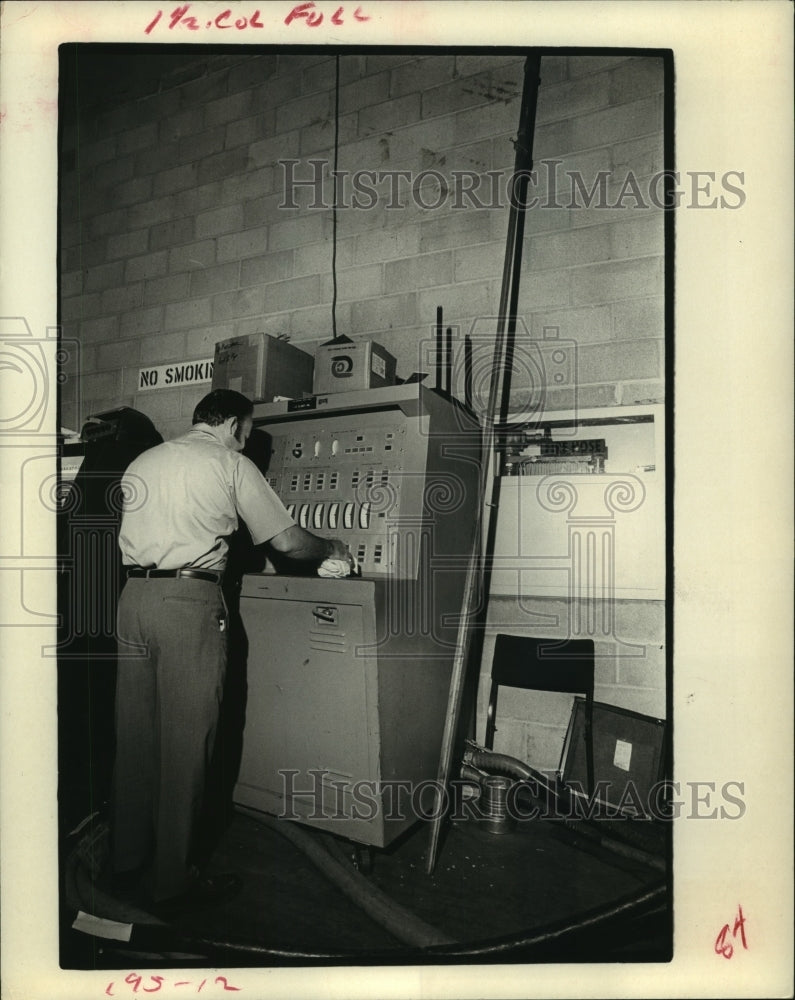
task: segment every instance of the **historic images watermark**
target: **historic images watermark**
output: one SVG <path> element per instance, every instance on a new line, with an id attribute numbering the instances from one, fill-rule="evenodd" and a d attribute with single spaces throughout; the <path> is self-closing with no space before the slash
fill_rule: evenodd
<path id="1" fill-rule="evenodd" d="M 667 779 L 642 787 L 630 779 L 620 784 L 604 780 L 599 780 L 589 794 L 579 781 L 568 782 L 565 796 L 553 794 L 554 776 L 511 781 L 502 807 L 506 815 L 515 821 L 548 820 L 620 820 L 643 819 L 662 821 L 681 820 L 739 820 L 746 814 L 745 783 L 739 780 L 718 782 L 704 780 L 679 782 Z M 452 820 L 466 821 L 489 818 L 489 811 L 483 804 L 478 782 L 470 779 L 455 779 L 446 784 L 433 779 L 416 782 L 395 779 L 382 781 L 367 780 L 347 781 L 324 769 L 297 770 L 287 768 L 278 770 L 281 781 L 281 811 L 278 818 L 309 821 L 358 821 L 367 823 L 379 818 L 384 822 L 429 821 L 445 816 Z"/>
<path id="2" fill-rule="evenodd" d="M 519 172 L 504 170 L 453 170 L 446 174 L 436 169 L 412 170 L 334 170 L 327 160 L 318 158 L 305 160 L 285 159 L 278 161 L 282 171 L 282 209 L 341 209 L 370 210 L 376 207 L 394 211 L 412 207 L 425 210 L 499 209 L 511 206 L 543 210 L 566 209 L 740 209 L 746 203 L 745 172 L 733 169 L 721 172 L 702 170 L 679 171 L 663 170 L 641 178 L 631 170 L 620 174 L 602 169 L 587 177 L 581 171 L 562 169 L 564 160 L 542 159 L 534 170 Z M 527 179 L 527 196 L 519 202 L 520 180 Z"/>

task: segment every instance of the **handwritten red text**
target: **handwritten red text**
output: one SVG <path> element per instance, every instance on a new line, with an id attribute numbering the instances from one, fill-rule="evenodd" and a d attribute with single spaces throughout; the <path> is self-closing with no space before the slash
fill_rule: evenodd
<path id="1" fill-rule="evenodd" d="M 748 950 L 745 926 L 746 919 L 741 908 L 738 904 L 738 914 L 734 922 L 733 927 L 727 924 L 722 927 L 715 941 L 715 952 L 726 959 L 731 959 L 735 951 L 735 944 L 739 938 L 743 949 Z"/>

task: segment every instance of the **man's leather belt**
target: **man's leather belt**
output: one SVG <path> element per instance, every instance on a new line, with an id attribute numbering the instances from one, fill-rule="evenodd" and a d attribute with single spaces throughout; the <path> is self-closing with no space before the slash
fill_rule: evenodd
<path id="1" fill-rule="evenodd" d="M 220 583 L 222 576 L 221 572 L 188 568 L 183 568 L 170 570 L 148 569 L 140 567 L 127 569 L 127 576 L 137 578 L 184 578 L 197 579 L 215 583 Z"/>

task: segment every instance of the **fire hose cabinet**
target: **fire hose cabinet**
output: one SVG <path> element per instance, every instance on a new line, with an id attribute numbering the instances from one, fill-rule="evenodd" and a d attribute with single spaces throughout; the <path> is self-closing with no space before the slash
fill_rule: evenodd
<path id="1" fill-rule="evenodd" d="M 344 538 L 361 566 L 361 576 L 342 579 L 284 575 L 269 571 L 244 576 L 239 607 L 248 642 L 246 717 L 241 765 L 233 799 L 240 809 L 289 818 L 371 846 L 385 847 L 430 809 L 434 800 L 429 784 L 436 780 L 467 568 L 474 544 L 479 477 L 480 435 L 476 419 L 449 399 L 415 384 L 318 397 L 316 409 L 298 410 L 283 402 L 255 408 L 255 423 L 270 439 L 269 481 L 298 522 L 319 535 Z"/>

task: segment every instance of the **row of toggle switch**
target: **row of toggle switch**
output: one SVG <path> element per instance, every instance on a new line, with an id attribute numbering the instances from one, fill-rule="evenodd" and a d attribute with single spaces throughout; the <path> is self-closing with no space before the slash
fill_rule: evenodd
<path id="1" fill-rule="evenodd" d="M 331 530 L 335 530 L 339 528 L 350 529 L 359 528 L 366 529 L 370 527 L 371 503 L 364 502 L 358 506 L 358 517 L 357 513 L 357 505 L 351 502 L 344 503 L 336 502 L 319 502 L 314 504 L 306 503 L 298 505 L 293 503 L 287 505 L 288 514 L 295 519 L 300 526 L 307 529 L 311 527 L 317 530 L 326 527 Z"/>

